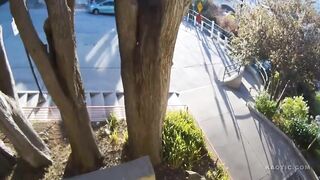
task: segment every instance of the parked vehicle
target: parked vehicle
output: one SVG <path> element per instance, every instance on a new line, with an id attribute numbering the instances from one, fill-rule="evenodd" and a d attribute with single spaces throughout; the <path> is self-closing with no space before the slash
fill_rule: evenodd
<path id="1" fill-rule="evenodd" d="M 113 0 L 101 1 L 100 2 L 98 1 L 92 0 L 88 5 L 88 11 L 91 13 L 96 14 L 96 15 L 101 13 L 108 14 L 113 14 L 115 13 L 114 8 L 114 2 Z"/>
<path id="2" fill-rule="evenodd" d="M 271 61 L 269 60 L 259 60 L 261 61 L 256 61 L 251 65 L 258 73 L 262 79 L 264 83 L 268 82 L 271 76 L 272 68 Z"/>

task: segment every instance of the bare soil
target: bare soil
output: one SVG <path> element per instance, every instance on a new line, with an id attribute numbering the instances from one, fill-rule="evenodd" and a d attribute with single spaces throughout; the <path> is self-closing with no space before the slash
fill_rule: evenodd
<path id="1" fill-rule="evenodd" d="M 69 155 L 71 151 L 69 143 L 66 137 L 66 133 L 61 122 L 34 122 L 33 126 L 40 136 L 50 148 L 53 164 L 49 167 L 41 169 L 34 169 L 22 160 L 18 158 L 18 163 L 12 171 L 5 175 L 0 175 L 0 179 L 26 179 L 30 180 L 35 179 L 43 179 L 48 180 L 61 179 L 64 174 L 64 170 Z M 126 144 L 127 134 L 125 121 L 121 120 L 115 134 L 110 133 L 108 126 L 105 122 L 98 124 L 94 124 L 93 127 L 100 150 L 104 158 L 104 168 L 115 166 L 127 161 L 130 160 L 128 153 Z M 187 179 L 187 175 L 184 169 L 171 169 L 165 162 L 153 168 L 155 169 L 156 178 L 162 180 L 180 180 Z M 205 154 L 201 161 L 202 162 L 197 162 L 197 165 L 193 170 L 204 176 L 209 169 L 214 170 L 217 165 L 211 156 Z M 7 145 L 13 149 L 7 138 L 2 134 L 0 132 L 0 137 Z"/>

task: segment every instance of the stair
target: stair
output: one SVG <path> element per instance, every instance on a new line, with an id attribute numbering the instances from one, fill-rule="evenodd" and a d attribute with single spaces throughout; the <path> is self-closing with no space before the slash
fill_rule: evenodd
<path id="1" fill-rule="evenodd" d="M 27 105 L 27 100 L 28 94 L 26 93 L 18 93 L 19 101 L 20 106 L 22 107 L 26 107 Z"/>
<path id="2" fill-rule="evenodd" d="M 124 105 L 125 107 L 124 98 L 124 92 L 90 91 L 85 93 L 86 104 L 91 121 L 104 121 L 111 114 L 109 113 L 113 113 L 119 118 L 125 118 L 125 112 Z M 60 114 L 58 109 L 47 92 L 43 92 L 43 96 L 47 100 L 41 103 L 40 102 L 40 95 L 38 91 L 22 91 L 18 93 L 19 103 L 22 108 L 24 113 L 29 120 L 60 120 L 61 118 Z M 173 110 L 181 109 L 185 109 L 185 106 L 182 105 L 176 92 L 171 92 L 173 93 L 169 93 L 168 100 L 168 109 Z"/>

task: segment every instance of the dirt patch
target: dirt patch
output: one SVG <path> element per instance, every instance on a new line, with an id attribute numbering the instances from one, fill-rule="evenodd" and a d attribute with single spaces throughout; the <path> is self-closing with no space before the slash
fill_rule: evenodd
<path id="1" fill-rule="evenodd" d="M 4 179 L 43 179 L 47 180 L 60 179 L 63 177 L 65 167 L 71 150 L 65 131 L 61 122 L 34 122 L 33 125 L 35 129 L 48 146 L 51 151 L 51 156 L 53 161 L 53 165 L 44 169 L 34 169 L 22 160 L 18 160 L 18 162 L 11 174 Z M 121 120 L 115 132 L 110 132 L 107 124 L 105 123 L 93 124 L 94 133 L 95 133 L 99 148 L 104 158 L 104 168 L 106 168 L 118 165 L 129 160 L 126 142 L 128 137 L 126 129 L 126 124 L 124 120 Z M 154 168 L 157 179 L 178 180 L 186 179 L 186 174 L 184 169 L 172 169 L 167 164 L 163 163 Z M 199 172 L 201 175 L 205 175 L 210 169 L 215 171 L 216 167 L 216 164 L 210 155 L 205 155 L 200 162 L 197 163 L 198 165 L 194 167 L 193 171 Z M 0 134 L 0 138 L 10 147 L 12 147 L 7 138 L 2 134 Z"/>

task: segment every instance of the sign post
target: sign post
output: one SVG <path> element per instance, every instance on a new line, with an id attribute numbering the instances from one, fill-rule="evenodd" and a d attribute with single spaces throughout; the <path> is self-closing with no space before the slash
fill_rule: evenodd
<path id="1" fill-rule="evenodd" d="M 197 7 L 199 14 L 202 12 L 203 8 L 202 2 L 200 0 L 199 3 L 198 2 Z"/>

